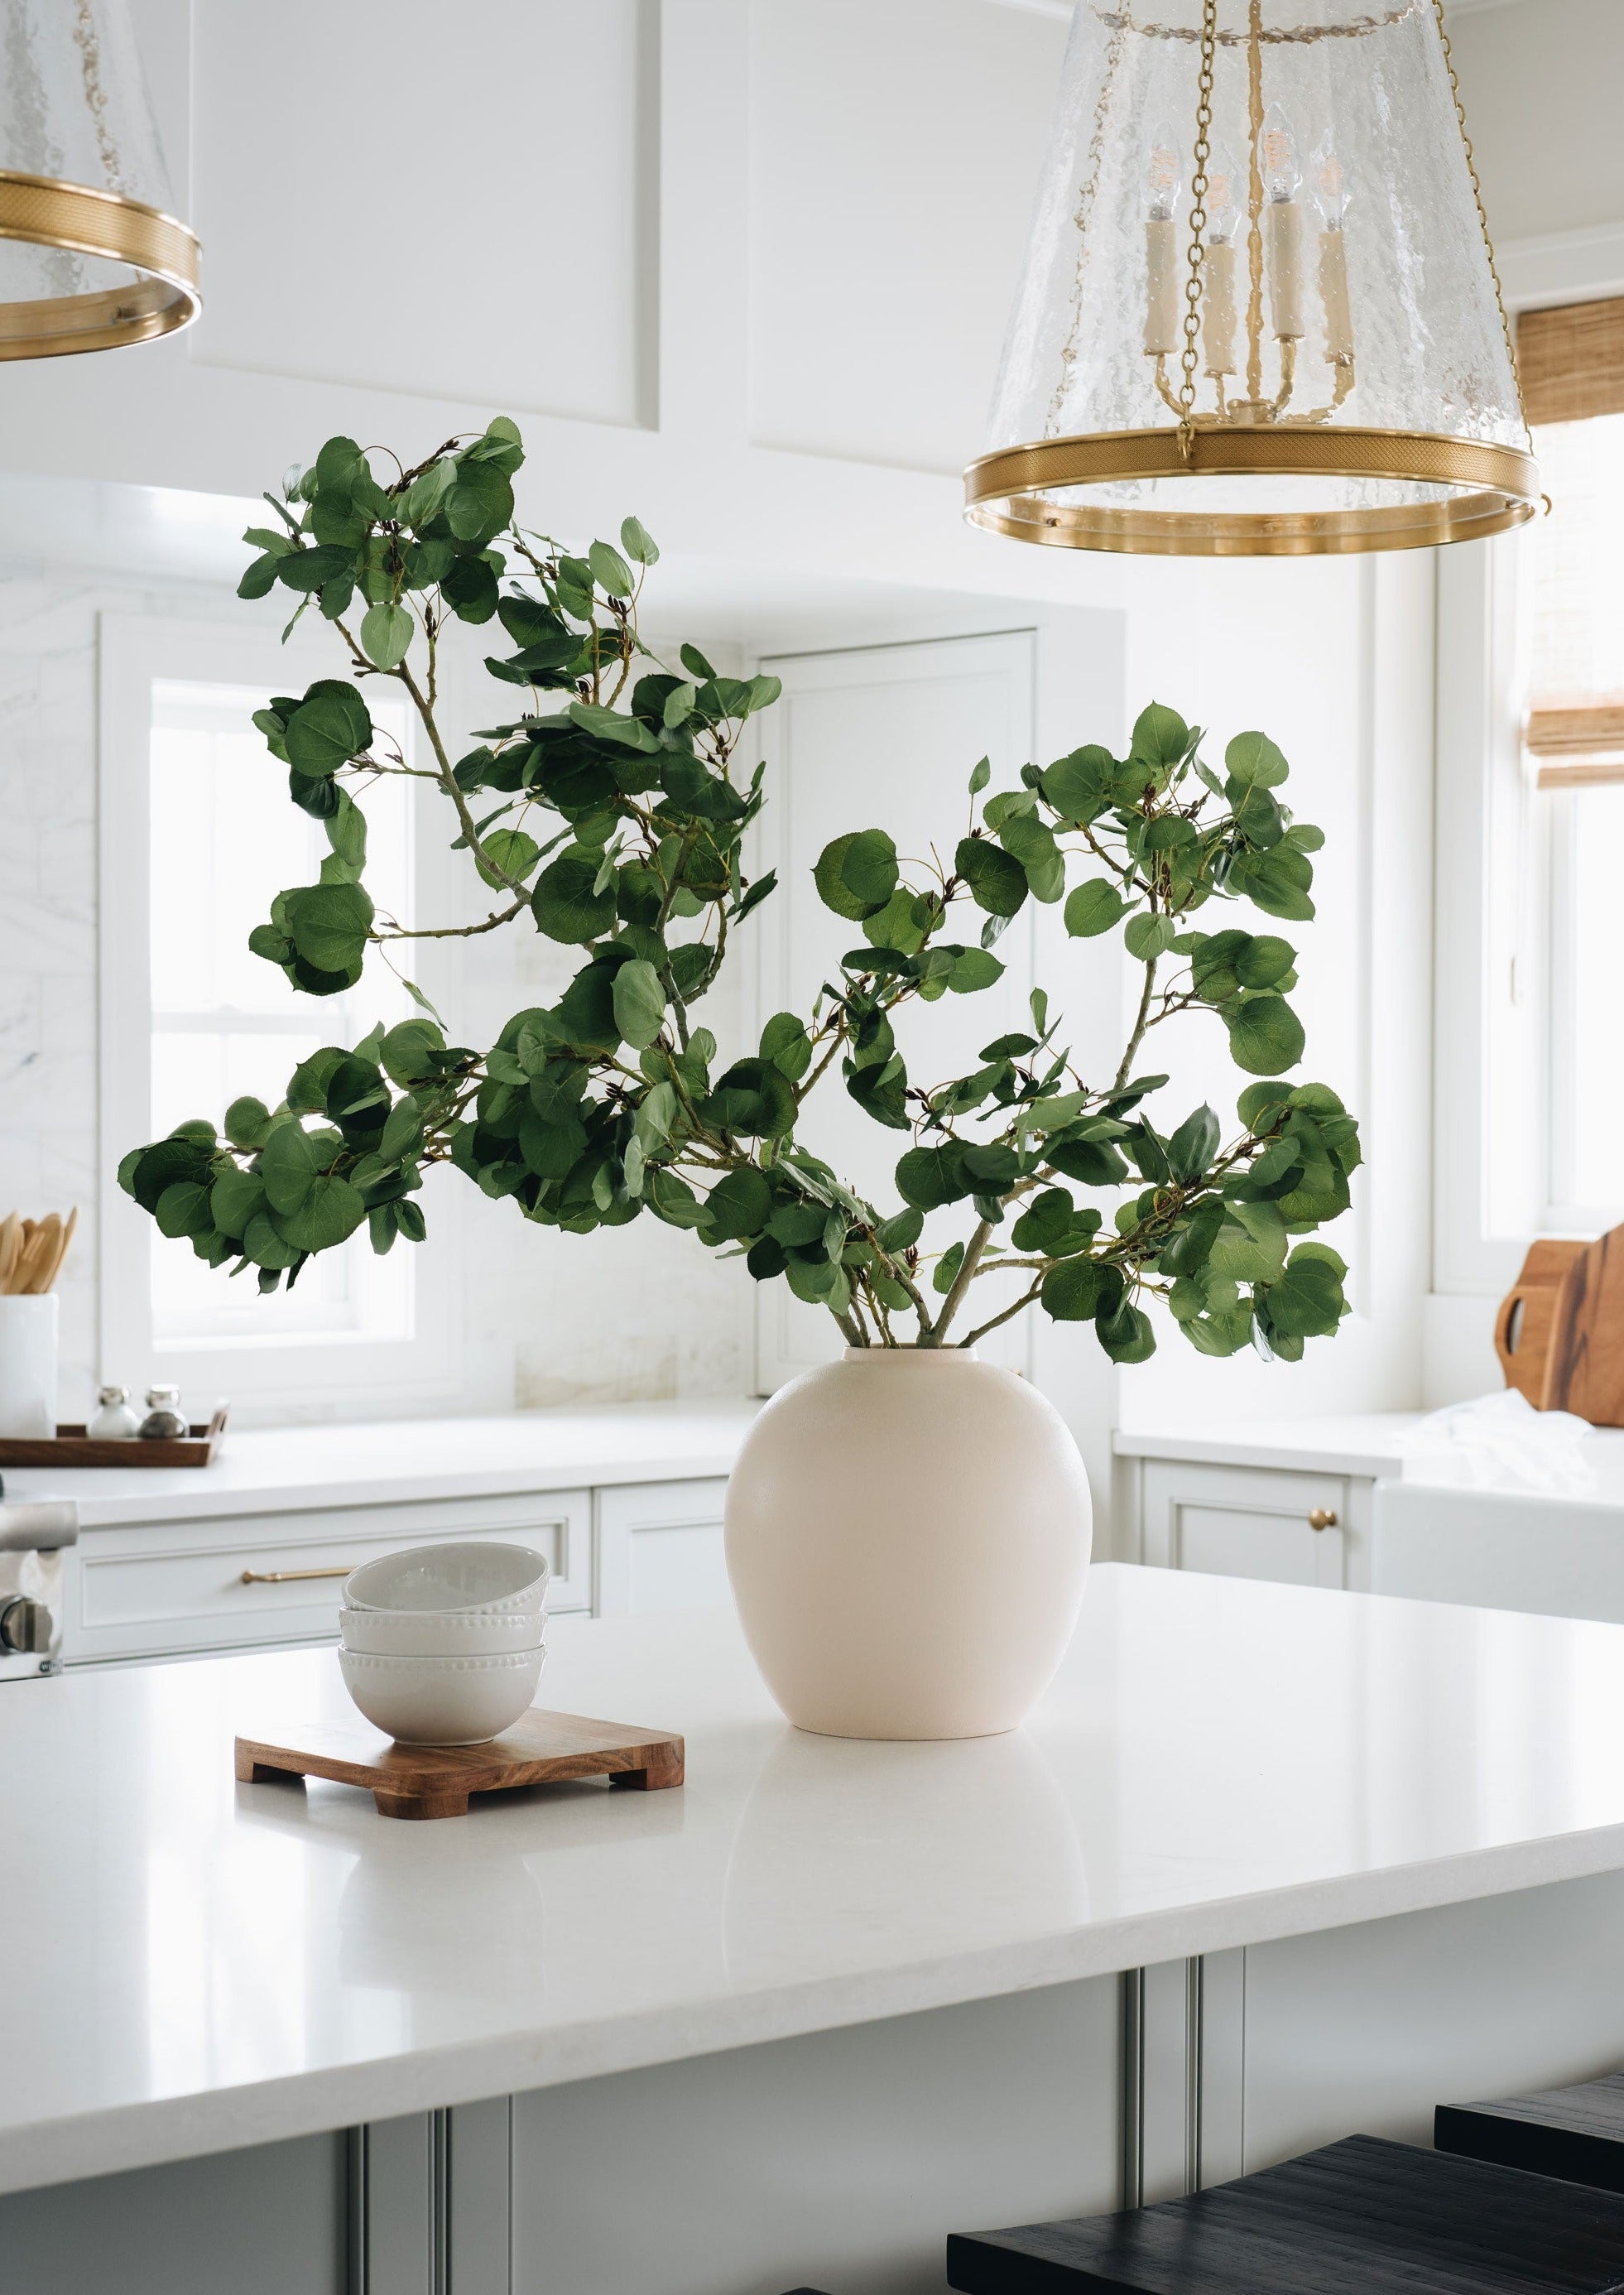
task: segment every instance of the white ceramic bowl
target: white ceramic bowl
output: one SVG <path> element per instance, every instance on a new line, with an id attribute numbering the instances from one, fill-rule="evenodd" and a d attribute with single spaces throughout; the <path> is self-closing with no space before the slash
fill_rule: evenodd
<path id="1" fill-rule="evenodd" d="M 527 1652 L 455 1658 L 376 1654 L 339 1648 L 338 1660 L 347 1691 L 365 1718 L 402 1744 L 454 1746 L 485 1744 L 517 1721 L 532 1703 L 545 1655 L 544 1646 Z"/>
<path id="2" fill-rule="evenodd" d="M 414 1657 L 461 1657 L 527 1653 L 543 1645 L 547 1618 L 539 1609 L 505 1610 L 394 1610 L 345 1607 L 339 1613 L 341 1646 L 354 1653 Z"/>
<path id="3" fill-rule="evenodd" d="M 344 1583 L 343 1605 L 347 1610 L 434 1612 L 540 1613 L 544 1601 L 551 1566 L 543 1556 L 523 1547 L 492 1541 L 467 1540 L 427 1545 L 400 1550 L 359 1566 Z"/>

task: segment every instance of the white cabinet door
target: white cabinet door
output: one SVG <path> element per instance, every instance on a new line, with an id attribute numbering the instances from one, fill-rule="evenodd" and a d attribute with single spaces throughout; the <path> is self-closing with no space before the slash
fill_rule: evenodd
<path id="1" fill-rule="evenodd" d="M 774 800 L 763 817 L 760 868 L 776 868 L 779 889 L 752 922 L 761 948 L 758 1025 L 780 1009 L 805 1015 L 843 953 L 861 943 L 861 927 L 823 907 L 811 874 L 820 852 L 839 834 L 882 826 L 905 857 L 951 852 L 968 822 L 967 776 L 983 755 L 992 759 L 995 787 L 1015 785 L 1020 766 L 1033 757 L 1035 636 L 1031 631 L 774 658 L 761 665 L 783 681 L 784 699 L 762 723 Z M 975 1068 L 981 1046 L 1028 1023 L 1032 970 L 1032 902 L 998 941 L 1005 976 L 989 991 L 909 1006 L 897 1036 L 912 1082 L 933 1085 Z M 877 1126 L 850 1100 L 836 1074 L 811 1101 L 802 1142 L 886 1212 L 900 1207 L 893 1174 L 909 1136 Z M 828 1313 L 796 1301 L 780 1278 L 758 1286 L 757 1376 L 763 1393 L 839 1352 L 840 1337 Z M 1027 1320 L 1024 1317 L 988 1337 L 987 1358 L 1029 1371 Z M 927 1221 L 926 1247 L 940 1249 L 966 1230 L 962 1205 Z M 983 919 L 967 907 L 962 936 L 974 939 Z M 976 1284 L 995 1312 L 998 1278 Z"/>
<path id="2" fill-rule="evenodd" d="M 600 1615 L 683 1612 L 726 1604 L 731 1600 L 724 1558 L 722 1515 L 725 1478 L 608 1488 L 596 1493 L 596 1614 Z"/>
<path id="3" fill-rule="evenodd" d="M 1148 1459 L 1142 1467 L 1143 1559 L 1153 1565 L 1211 1573 L 1334 1588 L 1349 1583 L 1348 1488 L 1342 1477 Z"/>

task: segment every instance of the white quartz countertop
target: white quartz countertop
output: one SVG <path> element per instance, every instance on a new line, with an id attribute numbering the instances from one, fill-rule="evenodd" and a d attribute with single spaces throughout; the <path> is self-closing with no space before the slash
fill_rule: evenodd
<path id="1" fill-rule="evenodd" d="M 1117 1430 L 1112 1446 L 1118 1456 L 1395 1478 L 1403 1474 L 1406 1441 L 1423 1422 L 1424 1413 L 1392 1413 L 1184 1425 L 1176 1429 Z"/>
<path id="2" fill-rule="evenodd" d="M 234 1783 L 232 1736 L 347 1713 L 331 1652 L 288 1653 L 88 1672 L 0 1686 L 0 2190 L 29 2186 L 649 2064 L 1624 1866 L 1624 1628 L 1117 1566 L 1095 1569 L 1072 1654 L 1027 1729 L 967 1744 L 885 1744 L 820 1739 L 789 1729 L 769 1702 L 729 1613 L 555 1622 L 543 1698 L 552 1706 L 685 1733 L 687 1787 L 643 1796 L 583 1784 L 476 1803 L 468 1818 L 412 1824 L 379 1817 L 369 1797 L 342 1785 Z"/>
<path id="3" fill-rule="evenodd" d="M 762 1404 L 755 1399 L 603 1406 L 471 1418 L 438 1418 L 228 1432 L 217 1460 L 204 1468 L 6 1469 L 4 1481 L 10 1498 L 72 1497 L 86 1530 L 302 1507 L 489 1495 L 718 1475 L 730 1473 L 744 1434 Z"/>

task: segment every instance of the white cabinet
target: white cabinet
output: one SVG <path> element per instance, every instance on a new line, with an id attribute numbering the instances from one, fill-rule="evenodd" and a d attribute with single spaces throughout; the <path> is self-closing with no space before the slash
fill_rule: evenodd
<path id="1" fill-rule="evenodd" d="M 401 1547 L 453 1538 L 497 1539 L 533 1547 L 547 1556 L 553 1572 L 549 1606 L 557 1612 L 592 1606 L 592 1504 L 589 1491 L 580 1491 L 292 1510 L 86 1531 L 71 1555 L 66 1578 L 65 1662 L 147 1656 L 333 1638 L 341 1578 L 363 1562 Z"/>
<path id="2" fill-rule="evenodd" d="M 1332 1588 L 1359 1585 L 1368 1486 L 1352 1487 L 1344 1476 L 1147 1458 L 1138 1466 L 1140 1555 L 1149 1565 Z"/>
<path id="3" fill-rule="evenodd" d="M 595 1611 L 600 1615 L 683 1612 L 729 1603 L 731 1597 L 724 1561 L 722 1519 L 725 1478 L 608 1488 L 596 1493 Z"/>

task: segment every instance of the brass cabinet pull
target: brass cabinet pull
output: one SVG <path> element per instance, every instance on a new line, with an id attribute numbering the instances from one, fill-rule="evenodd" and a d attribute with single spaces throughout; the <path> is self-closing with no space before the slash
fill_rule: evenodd
<path id="1" fill-rule="evenodd" d="M 269 1584 L 347 1577 L 350 1574 L 352 1564 L 301 1570 L 259 1572 L 245 1569 L 241 1574 L 240 1582 L 245 1585 L 264 1583 Z"/>
<path id="2" fill-rule="evenodd" d="M 1334 1509 L 1314 1508 L 1309 1512 L 1306 1518 L 1309 1527 L 1317 1533 L 1338 1527 L 1338 1515 Z"/>

